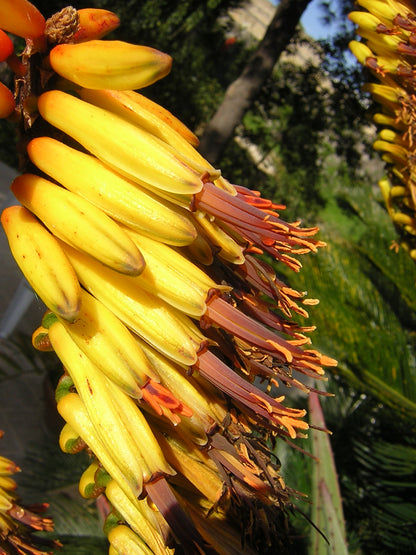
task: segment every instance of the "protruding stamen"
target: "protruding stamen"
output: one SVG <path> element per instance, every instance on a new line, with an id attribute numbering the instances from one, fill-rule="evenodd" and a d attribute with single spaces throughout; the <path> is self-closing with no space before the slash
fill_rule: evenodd
<path id="1" fill-rule="evenodd" d="M 12 508 L 7 511 L 10 516 L 22 523 L 27 525 L 36 530 L 41 531 L 53 531 L 53 520 L 48 517 L 44 517 L 35 513 L 44 513 L 48 508 L 50 504 L 45 503 L 31 506 L 34 510 L 30 510 L 21 506 L 14 504 Z"/>
<path id="2" fill-rule="evenodd" d="M 265 250 L 275 257 L 291 267 L 296 271 L 300 268 L 300 263 L 284 252 L 302 254 L 312 251 L 316 251 L 318 247 L 324 246 L 323 242 L 305 238 L 317 233 L 317 228 L 301 229 L 298 222 L 290 224 L 280 219 L 277 213 L 269 208 L 275 205 L 271 204 L 265 211 L 250 203 L 245 200 L 246 195 L 233 196 L 215 186 L 213 183 L 207 182 L 199 193 L 194 195 L 191 209 L 196 210 L 198 209 L 213 216 L 230 227 L 253 245 Z"/>
<path id="3" fill-rule="evenodd" d="M 213 297 L 207 303 L 207 309 L 201 323 L 203 325 L 211 322 L 221 327 L 236 336 L 256 346 L 260 349 L 288 362 L 292 362 L 294 354 L 301 357 L 303 351 L 270 331 L 257 321 L 247 316 L 231 305 L 219 297 Z"/>
<path id="4" fill-rule="evenodd" d="M 285 407 L 278 401 L 260 390 L 239 376 L 211 352 L 207 351 L 200 356 L 195 366 L 202 376 L 219 389 L 257 416 L 262 425 L 280 430 L 281 435 L 289 435 L 292 439 L 297 436 L 296 428 L 304 430 L 308 429 L 308 424 L 300 419 L 305 415 L 306 411 L 300 409 L 296 409 Z"/>
<path id="5" fill-rule="evenodd" d="M 141 388 L 144 402 L 148 403 L 159 416 L 165 416 L 171 420 L 174 425 L 179 424 L 181 420 L 178 415 L 189 417 L 193 416 L 193 411 L 179 400 L 165 387 L 151 379 L 149 379 L 147 383 Z"/>

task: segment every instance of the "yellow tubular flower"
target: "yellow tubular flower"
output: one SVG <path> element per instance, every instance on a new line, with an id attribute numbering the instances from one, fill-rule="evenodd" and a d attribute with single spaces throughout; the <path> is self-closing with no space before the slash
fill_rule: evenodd
<path id="1" fill-rule="evenodd" d="M 110 540 L 110 553 L 172 554 L 178 545 L 187 553 L 221 554 L 254 553 L 285 539 L 286 511 L 293 495 L 280 476 L 280 465 L 269 445 L 305 437 L 308 427 L 304 410 L 292 408 L 276 390 L 280 383 L 308 394 L 303 377 L 324 380 L 324 368 L 337 362 L 310 347 L 309 333 L 315 328 L 294 323 L 292 314 L 308 317 L 307 307 L 318 302 L 285 285 L 261 257 L 264 253 L 298 273 L 301 269 L 300 256 L 320 250 L 326 244 L 315 237 L 318 227 L 302 228 L 299 222 L 286 222 L 279 214 L 285 208 L 246 188 L 232 184 L 197 151 L 198 138 L 169 112 L 133 89 L 146 87 L 170 71 L 170 56 L 148 47 L 101 39 L 119 23 L 116 15 L 104 10 L 67 8 L 52 17 L 39 33 L 39 16 L 31 33 L 29 22 L 22 16 L 25 37 L 37 37 L 35 50 L 30 38 L 19 73 L 15 118 L 30 171 L 15 179 L 12 190 L 23 207 L 12 207 L 3 213 L 2 221 L 17 263 L 49 310 L 33 334 L 33 346 L 42 351 L 53 350 L 66 369 L 56 389 L 57 410 L 66 422 L 60 436 L 60 448 L 70 455 L 86 449 L 92 459 L 79 480 L 79 493 L 88 499 L 105 494 L 111 509 L 103 529 Z M 384 79 L 371 89 L 384 103 L 383 117 L 396 119 L 408 90 L 400 78 L 409 72 L 409 63 L 397 66 L 391 54 L 411 32 L 406 26 L 401 34 L 374 37 L 375 46 L 354 42 L 355 56 Z M 378 139 L 385 156 L 403 162 L 411 145 L 399 123 Z M 388 23 L 380 11 L 368 17 L 353 16 L 367 36 Z M 0 508 L 10 513 L 15 499 L 9 492 L 14 483 L 5 477 L 0 495 Z M 414 228 L 414 219 L 396 216 L 407 229 Z M 407 198 L 396 188 L 394 199 Z M 259 390 L 257 377 L 269 386 Z M 16 10 L 24 9 L 25 0 L 18 1 Z"/>

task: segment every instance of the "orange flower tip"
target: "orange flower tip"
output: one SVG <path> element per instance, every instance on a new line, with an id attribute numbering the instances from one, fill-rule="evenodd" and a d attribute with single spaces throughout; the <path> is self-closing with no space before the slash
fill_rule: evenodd
<path id="1" fill-rule="evenodd" d="M 266 339 L 266 343 L 270 344 L 273 348 L 275 350 L 281 353 L 285 356 L 287 362 L 289 362 L 289 363 L 293 361 L 293 357 L 291 352 L 287 349 L 286 349 L 281 345 L 270 339 Z"/>
<path id="2" fill-rule="evenodd" d="M 10 117 L 13 113 L 16 107 L 14 98 L 13 94 L 7 86 L 0 82 L 0 118 L 3 119 Z"/>
<path id="3" fill-rule="evenodd" d="M 324 376 L 325 372 L 321 367 L 317 364 L 312 363 L 306 360 L 303 360 L 303 366 L 312 370 L 315 375 L 314 377 L 317 379 L 323 379 L 327 380 L 327 378 L 320 378 Z"/>
<path id="4" fill-rule="evenodd" d="M 295 429 L 290 425 L 286 424 L 286 427 L 289 434 L 289 436 L 291 439 L 295 439 L 299 436 L 298 435 Z"/>
<path id="5" fill-rule="evenodd" d="M 324 366 L 335 367 L 338 365 L 338 361 L 325 355 L 322 355 L 320 361 L 320 363 Z"/>
<path id="6" fill-rule="evenodd" d="M 52 352 L 53 350 L 49 337 L 48 330 L 42 327 L 38 327 L 32 335 L 32 344 L 35 349 L 42 352 Z"/>
<path id="7" fill-rule="evenodd" d="M 299 419 L 295 419 L 289 416 L 288 416 L 283 415 L 281 419 L 284 424 L 296 426 L 296 428 L 304 430 L 308 430 L 311 426 L 306 421 Z M 300 416 L 303 417 L 306 415 L 306 410 L 302 410 L 304 411 L 300 411 Z"/>
<path id="8" fill-rule="evenodd" d="M 0 26 L 5 31 L 27 39 L 35 39 L 43 35 L 45 28 L 45 19 L 38 9 L 32 3 L 27 0 L 2 0 L 0 3 Z"/>
<path id="9" fill-rule="evenodd" d="M 120 20 L 116 14 L 108 10 L 95 8 L 86 8 L 77 10 L 77 14 L 79 18 L 78 29 L 71 38 L 71 41 L 77 43 L 101 38 L 117 28 L 120 24 Z"/>
<path id="10" fill-rule="evenodd" d="M 274 378 L 271 378 L 270 380 L 270 384 L 276 387 L 277 388 L 281 387 L 280 386 L 279 382 Z M 277 401 L 277 398 L 276 399 Z"/>
<path id="11" fill-rule="evenodd" d="M 263 249 L 261 249 L 253 245 L 250 245 L 245 249 L 244 254 L 254 254 L 263 255 L 264 253 Z"/>
<path id="12" fill-rule="evenodd" d="M 169 390 L 159 383 L 150 378 L 146 384 L 141 388 L 142 400 L 148 404 L 159 416 L 167 416 L 175 426 L 181 421 L 178 415 L 186 417 L 190 417 L 193 415 L 193 411 L 176 398 Z"/>
<path id="13" fill-rule="evenodd" d="M 303 305 L 314 306 L 319 304 L 319 299 L 305 299 L 301 301 Z"/>
<path id="14" fill-rule="evenodd" d="M 265 396 L 259 395 L 254 392 L 249 392 L 249 395 L 254 398 L 256 402 L 258 405 L 263 407 L 267 412 L 271 414 L 273 413 L 273 409 L 272 405 Z"/>
<path id="15" fill-rule="evenodd" d="M 250 470 L 247 466 L 243 464 L 231 454 L 221 449 L 214 449 L 210 454 L 210 457 L 216 462 L 217 466 L 219 465 L 224 468 L 235 477 L 246 484 L 251 488 L 259 492 L 266 493 L 270 491 L 270 486 L 264 482 L 254 474 Z"/>
<path id="16" fill-rule="evenodd" d="M 10 38 L 4 31 L 0 29 L 0 62 L 2 62 L 6 60 L 14 51 L 14 47 L 13 43 Z"/>
<path id="17" fill-rule="evenodd" d="M 49 506 L 49 504 L 42 503 L 44 504 L 34 505 L 30 507 L 34 510 L 31 510 L 15 504 L 7 512 L 8 515 L 22 523 L 38 531 L 53 531 L 54 528 L 52 519 L 48 517 L 44 517 L 35 513 L 43 513 Z"/>
<path id="18" fill-rule="evenodd" d="M 305 430 L 309 430 L 309 424 L 302 420 L 295 420 L 292 418 L 286 416 L 282 416 L 281 419 L 282 424 L 287 430 L 291 439 L 295 439 L 298 437 L 300 437 L 297 429 Z"/>
<path id="19" fill-rule="evenodd" d="M 397 14 L 393 19 L 393 25 L 398 26 L 405 30 L 409 31 L 413 33 L 415 32 L 415 26 L 414 22 L 400 14 Z M 410 17 L 410 12 L 409 15 Z"/>
<path id="20" fill-rule="evenodd" d="M 311 342 L 309 338 L 303 337 L 304 338 L 299 338 L 292 340 L 288 340 L 288 342 L 290 345 L 297 346 L 302 346 L 306 344 L 310 344 Z"/>
<path id="21" fill-rule="evenodd" d="M 399 43 L 397 47 L 397 52 L 411 56 L 416 56 L 416 46 L 412 46 L 408 44 L 404 43 Z"/>

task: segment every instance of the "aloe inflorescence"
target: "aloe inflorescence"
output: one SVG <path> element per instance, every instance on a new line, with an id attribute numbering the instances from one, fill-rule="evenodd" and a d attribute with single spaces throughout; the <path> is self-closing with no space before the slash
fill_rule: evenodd
<path id="1" fill-rule="evenodd" d="M 176 548 L 187 553 L 251 553 L 264 551 L 286 540 L 287 510 L 294 506 L 295 492 L 285 485 L 274 449 L 277 439 L 291 443 L 304 436 L 309 427 L 304 409 L 290 407 L 279 389 L 280 383 L 308 394 L 314 380 L 324 380 L 324 368 L 337 362 L 310 347 L 310 327 L 295 323 L 294 314 L 307 317 L 307 307 L 317 302 L 282 282 L 263 255 L 298 272 L 302 268 L 298 257 L 325 247 L 315 236 L 318 230 L 282 220 L 279 212 L 285 209 L 252 190 L 232 184 L 197 151 L 198 138 L 173 115 L 134 89 L 145 87 L 170 72 L 171 57 L 148 47 L 100 38 L 118 25 L 115 14 L 98 10 L 64 10 L 46 22 L 33 6 L 22 0 L 13 16 L 0 12 L 0 27 L 26 38 L 26 49 L 19 60 L 5 56 L 19 71 L 15 100 L 2 113 L 18 124 L 22 139 L 24 170 L 11 187 L 21 205 L 5 209 L 1 220 L 18 265 L 48 309 L 32 340 L 38 350 L 54 350 L 66 369 L 56 391 L 57 407 L 66 422 L 60 437 L 60 448 L 71 454 L 87 448 L 92 461 L 80 479 L 80 494 L 89 498 L 104 496 L 108 514 L 104 528 L 110 542 L 110 553 L 172 553 Z"/>

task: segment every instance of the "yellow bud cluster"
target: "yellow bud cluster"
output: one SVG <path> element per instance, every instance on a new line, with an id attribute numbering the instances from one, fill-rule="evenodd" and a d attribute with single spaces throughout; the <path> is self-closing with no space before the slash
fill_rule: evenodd
<path id="1" fill-rule="evenodd" d="M 364 85 L 363 90 L 370 93 L 374 101 L 380 104 L 380 111 L 374 115 L 373 121 L 381 129 L 373 146 L 375 150 L 380 151 L 387 166 L 388 176 L 379 183 L 389 214 L 399 234 L 402 246 L 410 253 L 416 253 L 416 186 L 414 166 L 416 144 L 415 140 L 416 120 L 416 69 L 414 63 L 416 55 L 416 11 L 410 2 L 399 2 L 395 0 L 357 0 L 362 10 L 349 13 L 349 19 L 357 25 L 356 33 L 362 40 L 350 42 L 350 49 L 360 64 L 368 68 L 375 80 Z"/>

